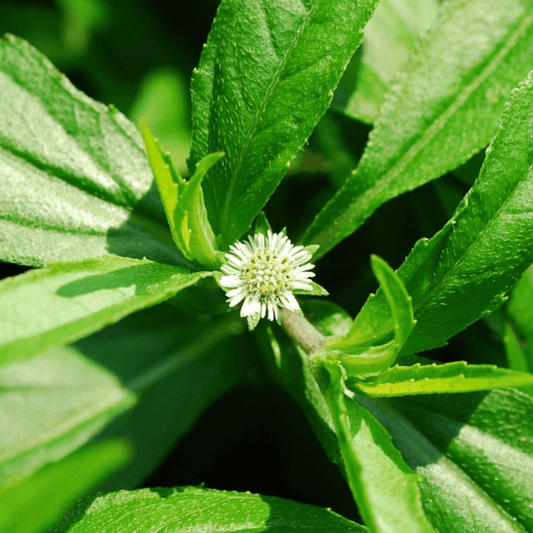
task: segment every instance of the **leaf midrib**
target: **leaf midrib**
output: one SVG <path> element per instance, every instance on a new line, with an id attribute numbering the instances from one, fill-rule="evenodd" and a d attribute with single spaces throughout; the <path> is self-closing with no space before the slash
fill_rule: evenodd
<path id="1" fill-rule="evenodd" d="M 302 22 L 298 31 L 295 35 L 293 41 L 287 50 L 285 55 L 266 92 L 262 102 L 257 112 L 238 157 L 231 176 L 220 220 L 220 233 L 225 234 L 226 228 L 228 221 L 230 206 L 234 189 L 237 182 L 238 176 L 251 142 L 257 129 L 272 95 L 290 58 L 298 43 L 314 14 L 323 0 L 316 0 L 315 4 L 309 11 L 307 15 Z"/>
<path id="2" fill-rule="evenodd" d="M 336 241 L 336 236 L 339 232 L 335 231 L 336 227 L 344 228 L 349 225 L 352 212 L 360 212 L 359 219 L 356 225 L 351 231 L 355 231 L 371 214 L 364 206 L 376 204 L 376 197 L 380 206 L 382 202 L 381 196 L 383 191 L 387 192 L 388 187 L 395 178 L 400 175 L 416 156 L 436 137 L 459 108 L 464 105 L 477 88 L 494 72 L 499 65 L 514 48 L 520 38 L 529 28 L 533 22 L 533 14 L 523 20 L 518 26 L 509 39 L 504 41 L 501 47 L 496 47 L 492 59 L 483 69 L 450 104 L 444 113 L 441 113 L 428 129 L 424 131 L 424 135 L 418 138 L 404 154 L 394 161 L 392 165 L 375 184 L 368 189 L 345 209 L 341 215 L 337 217 L 312 239 L 310 243 L 320 244 L 321 242 Z M 352 174 L 352 180 L 357 174 L 357 169 Z M 316 257 L 321 257 L 320 250 Z"/>

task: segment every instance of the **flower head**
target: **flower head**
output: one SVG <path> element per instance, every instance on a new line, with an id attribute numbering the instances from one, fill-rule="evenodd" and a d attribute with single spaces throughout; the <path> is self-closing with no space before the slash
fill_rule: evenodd
<path id="1" fill-rule="evenodd" d="M 267 235 L 260 233 L 249 237 L 248 241 L 234 243 L 225 257 L 227 262 L 220 268 L 225 275 L 220 280 L 220 284 L 226 291 L 230 308 L 244 300 L 240 315 L 247 318 L 251 329 L 256 325 L 260 318 L 267 316 L 269 320 L 278 319 L 278 308 L 286 308 L 292 311 L 299 311 L 300 307 L 293 294 L 293 290 L 313 290 L 309 279 L 315 275 L 311 270 L 315 266 L 308 262 L 312 256 L 311 249 L 293 245 L 284 233 L 273 234 L 269 229 Z"/>

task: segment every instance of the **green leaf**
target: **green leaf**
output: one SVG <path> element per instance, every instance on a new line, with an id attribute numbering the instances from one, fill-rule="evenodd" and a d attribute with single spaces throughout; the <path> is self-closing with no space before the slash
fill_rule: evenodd
<path id="1" fill-rule="evenodd" d="M 304 244 L 318 244 L 322 246 L 315 257 L 320 257 L 353 232 L 384 202 L 439 177 L 463 163 L 488 143 L 495 132 L 507 99 L 513 87 L 526 76 L 531 67 L 530 52 L 533 42 L 533 4 L 526 0 L 453 0 L 446 3 L 437 24 L 420 44 L 418 50 L 388 94 L 360 164 L 340 190 L 315 218 L 303 239 Z"/>
<path id="2" fill-rule="evenodd" d="M 155 304 L 171 297 L 176 293 L 211 274 L 207 272 L 191 272 L 182 267 L 166 265 L 150 261 L 108 256 L 101 260 L 55 265 L 46 269 L 32 271 L 0 282 L 0 365 L 15 359 L 29 357 L 45 350 L 51 346 L 72 342 L 104 327 L 135 311 Z"/>
<path id="3" fill-rule="evenodd" d="M 130 457 L 130 448 L 124 443 L 117 441 L 107 441 L 92 445 L 56 463 L 47 466 L 25 481 L 4 490 L 0 493 L 0 530 L 4 533 L 39 533 L 59 519 L 68 506 L 97 484 L 101 480 L 124 464 Z"/>
<path id="4" fill-rule="evenodd" d="M 378 116 L 387 91 L 395 77 L 416 49 L 418 38 L 434 25 L 437 17 L 439 2 L 435 0 L 381 0 L 372 18 L 365 29 L 365 39 L 357 70 L 357 77 L 355 88 L 342 104 L 334 101 L 335 106 L 349 116 L 367 123 L 373 123 Z M 342 80 L 339 89 L 344 89 Z"/>
<path id="5" fill-rule="evenodd" d="M 345 401 L 345 380 L 344 371 L 338 363 L 322 362 L 318 369 L 319 384 L 330 411 L 345 467 L 348 482 L 365 523 L 371 531 L 380 532 L 393 531 L 397 532 L 406 531 L 434 533 L 422 510 L 416 476 L 405 464 L 399 453 L 391 444 L 389 434 L 370 413 L 355 402 Z M 397 505 L 397 493 L 402 494 L 407 516 L 402 516 L 392 504 Z M 324 369 L 329 376 L 324 375 Z"/>
<path id="6" fill-rule="evenodd" d="M 192 487 L 145 489 L 129 492 L 124 491 L 102 495 L 82 501 L 53 528 L 49 533 L 102 533 L 112 522 L 114 530 L 123 533 L 136 533 L 140 531 L 151 533 L 164 530 L 175 533 L 195 531 L 262 532 L 283 533 L 307 531 L 311 533 L 327 531 L 333 533 L 365 533 L 365 528 L 346 519 L 329 510 L 278 498 L 247 493 L 228 492 Z"/>
<path id="7" fill-rule="evenodd" d="M 289 0 L 226 0 L 221 3 L 198 68 L 192 79 L 193 103 L 193 132 L 189 168 L 192 174 L 197 162 L 210 153 L 223 151 L 227 156 L 214 168 L 204 182 L 205 199 L 210 222 L 222 245 L 231 244 L 245 232 L 282 179 L 290 161 L 308 138 L 319 119 L 329 106 L 336 86 L 347 64 L 363 37 L 362 30 L 377 4 L 377 0 L 306 0 L 300 3 Z"/>
<path id="8" fill-rule="evenodd" d="M 420 240 L 397 272 L 413 300 L 413 307 L 417 323 L 402 350 L 404 354 L 419 352 L 443 345 L 449 338 L 477 320 L 498 308 L 505 299 L 504 295 L 516 282 L 533 260 L 533 219 L 529 216 L 533 194 L 533 176 L 529 165 L 532 157 L 530 138 L 533 101 L 533 74 L 515 90 L 505 112 L 501 126 L 489 149 L 479 177 L 474 186 L 461 203 L 450 221 L 430 241 Z M 384 317 L 376 326 L 376 332 L 381 335 L 392 334 L 393 327 L 385 295 L 379 294 L 368 302 L 360 313 L 374 317 Z"/>
<path id="9" fill-rule="evenodd" d="M 361 472 L 357 481 L 357 464 L 349 464 L 352 471 L 352 489 L 358 496 L 358 506 L 364 507 L 366 515 L 376 528 L 371 531 L 380 532 L 411 533 L 417 531 L 432 531 L 423 513 L 416 476 L 393 446 L 387 433 L 371 414 L 348 398 L 343 399 L 349 422 L 349 432 L 344 428 L 345 435 L 338 436 L 330 411 L 309 364 L 307 355 L 301 351 L 286 337 L 276 336 L 271 332 L 269 337 L 270 349 L 265 351 L 265 360 L 271 371 L 287 388 L 304 411 L 330 459 L 345 472 L 348 468 L 345 464 L 346 459 L 358 463 Z M 330 318 L 325 311 L 326 306 L 321 306 L 323 311 L 316 314 L 320 321 L 315 325 L 324 331 L 329 330 L 338 334 L 346 327 L 345 319 L 340 320 L 340 328 L 332 325 L 331 317 L 341 314 L 336 306 L 331 309 Z M 341 455 L 340 438 L 351 440 L 351 451 Z M 339 410 L 344 411 L 343 407 L 339 404 Z"/>
<path id="10" fill-rule="evenodd" d="M 67 347 L 54 350 L 30 360 L 17 362 L 0 367 L 0 412 L 2 416 L 2 431 L 0 435 L 0 486 L 14 484 L 29 476 L 46 464 L 61 459 L 96 435 L 110 420 L 133 405 L 135 398 L 131 393 L 122 387 L 116 377 L 100 366 L 90 361 L 74 348 Z"/>
<path id="11" fill-rule="evenodd" d="M 381 317 L 369 314 L 360 314 L 347 334 L 339 338 L 335 338 L 327 343 L 316 355 L 317 360 L 323 358 L 340 361 L 346 372 L 348 377 L 357 376 L 366 376 L 378 373 L 389 367 L 393 364 L 415 325 L 411 300 L 401 280 L 386 262 L 377 256 L 372 256 L 371 261 L 372 269 L 384 292 L 393 317 L 394 329 L 394 338 L 385 344 L 375 345 L 375 327 Z"/>
<path id="12" fill-rule="evenodd" d="M 235 316 L 210 321 L 207 334 L 206 324 L 185 315 L 174 306 L 165 303 L 129 316 L 118 323 L 76 343 L 76 348 L 93 361 L 106 367 L 130 390 L 139 395 L 136 405 L 106 426 L 99 436 L 125 439 L 134 446 L 135 456 L 131 462 L 98 488 L 104 491 L 138 487 L 157 467 L 179 439 L 185 435 L 207 407 L 236 384 L 250 368 L 254 360 L 243 345 L 243 337 L 235 334 L 242 330 L 242 321 Z"/>
<path id="13" fill-rule="evenodd" d="M 524 362 L 522 361 L 520 370 L 533 371 L 533 267 L 530 267 L 523 275 L 512 291 L 508 304 L 505 308 L 505 313 L 509 321 L 513 336 L 517 336 L 520 350 L 523 351 Z"/>
<path id="14" fill-rule="evenodd" d="M 425 512 L 439 532 L 476 533 L 482 532 L 529 533 L 533 532 L 533 493 L 531 489 L 533 474 L 533 430 L 531 424 L 533 413 L 533 399 L 519 392 L 510 390 L 478 393 L 412 397 L 390 400 L 361 399 L 361 403 L 371 410 L 392 435 L 393 441 L 408 463 L 421 477 L 421 489 Z"/>
<path id="15" fill-rule="evenodd" d="M 0 40 L 0 196 L 0 260 L 35 266 L 58 262 L 100 257 L 108 253 L 175 263 L 182 260 L 171 239 L 156 191 L 151 189 L 153 180 L 141 138 L 133 124 L 114 108 L 97 103 L 74 88 L 67 79 L 54 68 L 46 58 L 24 41 L 10 36 Z"/>
<path id="16" fill-rule="evenodd" d="M 352 380 L 348 381 L 348 387 L 355 392 L 374 397 L 389 397 L 421 394 L 444 393 L 457 393 L 533 385 L 533 375 L 523 372 L 518 372 L 497 367 L 493 365 L 469 365 L 465 362 L 460 361 L 439 365 L 422 365 L 418 364 L 408 367 L 396 366 L 386 370 L 376 377 L 366 381 Z"/>
<path id="17" fill-rule="evenodd" d="M 201 160 L 197 165 L 193 176 L 187 181 L 181 178 L 168 154 L 162 151 L 159 145 L 150 132 L 147 126 L 144 122 L 141 127 L 149 159 L 166 213 L 168 222 L 176 245 L 185 258 L 192 262 L 213 269 L 220 268 L 220 262 L 216 256 L 215 236 L 208 221 L 201 184 L 204 177 L 209 170 L 224 154 L 220 152 L 208 155 Z"/>

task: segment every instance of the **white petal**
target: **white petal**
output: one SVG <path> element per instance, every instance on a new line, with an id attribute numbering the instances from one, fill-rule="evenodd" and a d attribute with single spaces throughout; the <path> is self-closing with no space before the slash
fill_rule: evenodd
<path id="1" fill-rule="evenodd" d="M 237 269 L 226 264 L 221 266 L 221 271 L 229 275 L 234 275 L 239 276 L 241 271 L 242 270 Z"/>
<path id="2" fill-rule="evenodd" d="M 294 311 L 296 311 L 300 309 L 299 305 L 293 294 L 289 291 L 285 291 L 284 293 L 280 294 L 279 299 L 280 297 L 280 300 L 287 309 Z"/>
<path id="3" fill-rule="evenodd" d="M 228 275 L 230 276 L 224 276 L 220 279 L 219 283 L 223 286 L 229 288 L 239 287 L 245 285 L 244 281 L 238 277 L 233 275 Z"/>
<path id="4" fill-rule="evenodd" d="M 241 300 L 242 299 L 246 296 L 247 296 L 248 292 L 247 288 L 244 286 L 242 286 L 231 290 L 226 293 L 226 296 L 231 299 L 232 299 L 242 294 Z"/>
<path id="5" fill-rule="evenodd" d="M 308 291 L 312 290 L 312 286 L 308 284 L 300 282 L 291 282 L 291 289 L 310 290 Z"/>

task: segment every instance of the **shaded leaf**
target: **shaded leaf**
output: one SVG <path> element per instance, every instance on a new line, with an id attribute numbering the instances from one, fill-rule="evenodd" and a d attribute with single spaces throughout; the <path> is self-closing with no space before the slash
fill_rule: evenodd
<path id="1" fill-rule="evenodd" d="M 488 143 L 495 132 L 507 99 L 512 89 L 531 69 L 530 51 L 533 44 L 533 4 L 526 0 L 484 0 L 476 2 L 453 0 L 446 4 L 436 25 L 427 35 L 395 84 L 388 93 L 364 154 L 357 168 L 333 198 L 316 217 L 303 238 L 303 244 L 317 244 L 321 246 L 315 257 L 320 257 L 359 227 L 384 202 L 439 177 L 463 163 Z"/>
<path id="2" fill-rule="evenodd" d="M 130 458 L 131 450 L 126 444 L 118 441 L 105 441 L 88 447 L 56 463 L 47 466 L 25 481 L 8 488 L 0 493 L 0 528 L 3 533 L 39 533 L 59 519 L 67 507 L 112 472 L 121 466 Z"/>
<path id="3" fill-rule="evenodd" d="M 361 404 L 369 408 L 391 434 L 395 445 L 402 453 L 406 461 L 422 477 L 421 488 L 425 512 L 439 532 L 476 533 L 482 531 L 496 531 L 504 533 L 530 533 L 533 529 L 533 493 L 530 486 L 533 473 L 533 434 L 530 422 L 533 415 L 533 398 L 516 391 L 506 390 L 481 393 L 424 396 L 385 400 L 360 399 Z"/>
<path id="4" fill-rule="evenodd" d="M 82 445 L 101 430 L 110 420 L 133 405 L 135 397 L 119 383 L 115 376 L 87 359 L 75 348 L 67 347 L 55 350 L 26 361 L 20 361 L 0 367 L 0 411 L 2 415 L 2 431 L 0 435 L 0 482 L 2 486 L 14 484 L 29 476 L 46 464 L 59 460 Z"/>
<path id="5" fill-rule="evenodd" d="M 301 147 L 331 102 L 334 90 L 350 58 L 362 40 L 362 30 L 377 4 L 376 0 L 353 1 L 349 0 L 306 0 L 300 3 L 289 0 L 226 0 L 221 3 L 207 43 L 204 48 L 199 66 L 192 79 L 193 103 L 193 132 L 189 168 L 192 175 L 196 163 L 210 153 L 222 151 L 227 155 L 210 173 L 204 183 L 205 199 L 210 221 L 216 234 L 226 246 L 236 241 L 248 228 L 281 180 L 290 161 Z"/>
<path id="6" fill-rule="evenodd" d="M 135 449 L 135 456 L 129 464 L 103 483 L 98 489 L 104 491 L 138 487 L 161 462 L 178 440 L 185 435 L 203 412 L 221 395 L 233 388 L 255 361 L 242 345 L 243 338 L 238 334 L 242 328 L 240 318 L 233 316 L 204 323 L 185 315 L 175 307 L 165 303 L 150 309 L 133 314 L 114 325 L 78 342 L 76 346 L 85 356 L 107 368 L 130 390 L 138 396 L 137 404 L 107 425 L 99 437 L 118 437 L 131 443 Z"/>

